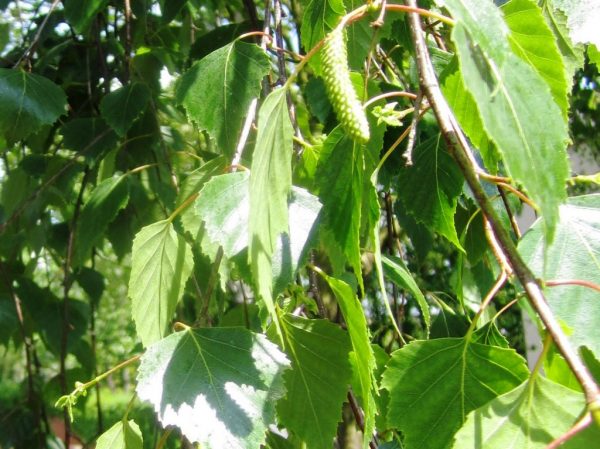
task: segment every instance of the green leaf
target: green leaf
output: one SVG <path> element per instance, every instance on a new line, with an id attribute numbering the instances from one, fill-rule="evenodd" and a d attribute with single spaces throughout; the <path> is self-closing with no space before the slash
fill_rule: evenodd
<path id="1" fill-rule="evenodd" d="M 11 336 L 16 333 L 19 324 L 14 302 L 10 301 L 6 298 L 0 298 L 0 345 L 8 346 Z"/>
<path id="2" fill-rule="evenodd" d="M 306 53 L 310 51 L 316 44 L 324 38 L 327 33 L 337 26 L 340 19 L 345 13 L 344 0 L 303 0 L 304 10 L 301 29 L 301 41 Z M 321 69 L 321 61 L 320 54 L 316 54 L 309 63 L 316 73 L 320 75 Z"/>
<path id="3" fill-rule="evenodd" d="M 195 202 L 196 214 L 199 219 L 205 222 L 206 230 L 211 240 L 216 242 L 222 246 L 225 255 L 230 259 L 248 246 L 249 191 L 248 181 L 249 183 L 250 174 L 247 170 L 213 177 L 213 178 L 205 184 Z"/>
<path id="4" fill-rule="evenodd" d="M 310 320 L 284 314 L 280 319 L 287 354 L 292 363 L 292 369 L 284 373 L 284 380 L 288 394 L 277 403 L 277 411 L 281 424 L 303 440 L 308 448 L 327 448 L 332 446 L 338 422 L 341 417 L 341 409 L 347 393 L 347 386 L 351 377 L 351 369 L 348 357 L 350 346 L 347 334 L 331 322 L 323 320 Z"/>
<path id="5" fill-rule="evenodd" d="M 63 136 L 63 145 L 67 148 L 76 151 L 85 157 L 87 161 L 92 162 L 102 157 L 102 155 L 117 146 L 117 135 L 106 123 L 101 117 L 94 117 L 92 118 L 83 118 L 71 120 L 61 127 L 61 133 Z"/>
<path id="6" fill-rule="evenodd" d="M 454 435 L 469 413 L 494 398 L 515 388 L 529 376 L 525 361 L 513 350 L 471 343 L 463 338 L 445 338 L 433 340 L 413 342 L 394 352 L 383 376 L 382 386 L 390 392 L 390 403 L 388 411 L 388 422 L 403 432 L 407 449 L 416 448 L 446 448 L 450 446 Z"/>
<path id="7" fill-rule="evenodd" d="M 106 179 L 96 186 L 81 211 L 80 217 L 76 231 L 75 243 L 73 255 L 73 265 L 76 266 L 83 264 L 90 255 L 91 249 L 101 241 L 109 224 L 114 220 L 120 210 L 124 208 L 127 204 L 129 199 L 129 186 L 126 175 L 121 175 Z"/>
<path id="8" fill-rule="evenodd" d="M 88 0 L 84 1 L 76 0 L 64 0 L 64 11 L 65 17 L 77 32 L 84 35 L 92 22 L 96 14 L 100 12 L 108 1 L 106 0 Z"/>
<path id="9" fill-rule="evenodd" d="M 562 59 L 552 33 L 545 21 L 540 8 L 532 0 L 512 0 L 502 6 L 505 21 L 510 30 L 509 40 L 514 53 L 526 62 L 530 64 L 549 86 L 554 100 L 560 108 L 565 122 L 568 118 L 568 94 L 570 87 L 567 83 Z"/>
<path id="10" fill-rule="evenodd" d="M 121 137 L 125 136 L 127 132 L 135 120 L 141 115 L 150 99 L 151 95 L 150 91 L 146 85 L 139 83 L 134 83 L 123 87 L 103 97 L 100 106 L 101 115 L 104 119 L 117 133 Z"/>
<path id="11" fill-rule="evenodd" d="M 191 249 L 187 246 L 183 237 L 174 231 L 172 224 L 169 220 L 163 220 L 145 227 L 137 233 L 133 242 L 132 255 L 132 263 L 128 294 L 132 301 L 132 315 L 136 325 L 137 333 L 145 347 L 168 335 L 168 328 L 177 304 L 183 293 L 183 289 L 192 269 L 193 264 Z"/>
<path id="12" fill-rule="evenodd" d="M 534 224 L 519 243 L 519 251 L 536 276 L 546 281 L 555 279 L 570 280 L 582 280 L 600 284 L 600 195 L 596 194 L 570 198 L 565 205 L 560 207 L 555 239 L 552 244 L 546 245 L 543 239 L 543 219 Z M 548 303 L 552 311 L 561 322 L 568 327 L 568 337 L 575 346 L 587 345 L 595 354 L 600 354 L 600 309 L 598 305 L 599 296 L 597 291 L 581 286 L 566 285 L 547 288 L 545 292 Z"/>
<path id="13" fill-rule="evenodd" d="M 128 421 L 124 419 L 116 423 L 99 437 L 96 443 L 96 449 L 143 449 L 143 444 L 142 436 L 139 426 L 132 420 Z"/>
<path id="14" fill-rule="evenodd" d="M 346 323 L 354 355 L 356 359 L 355 367 L 358 372 L 360 388 L 358 392 L 363 401 L 363 410 L 365 417 L 365 432 L 363 432 L 363 447 L 367 447 L 372 436 L 375 420 L 375 406 L 372 392 L 373 386 L 373 377 L 376 364 L 375 356 L 371 347 L 369 332 L 366 319 L 360 302 L 352 288 L 342 280 L 331 277 L 323 273 L 324 277 L 337 299 Z"/>
<path id="15" fill-rule="evenodd" d="M 185 178 L 181 184 L 179 192 L 177 197 L 175 206 L 179 207 L 193 195 L 199 192 L 207 182 L 216 176 L 224 172 L 228 162 L 225 157 L 220 156 L 211 160 L 192 172 Z M 181 218 L 182 224 L 186 232 L 189 232 L 192 237 L 196 238 L 200 230 L 203 221 L 196 215 L 196 207 L 192 205 L 183 211 Z"/>
<path id="16" fill-rule="evenodd" d="M 319 196 L 323 206 L 323 225 L 330 233 L 336 243 L 345 255 L 357 278 L 362 281 L 360 253 L 360 236 L 361 214 L 363 194 L 363 154 L 362 147 L 351 139 L 339 125 L 328 136 L 323 145 L 316 176 L 319 184 Z"/>
<path id="17" fill-rule="evenodd" d="M 559 10 L 553 8 L 552 1 L 545 0 L 541 5 L 543 15 L 555 38 L 556 43 L 561 54 L 565 68 L 565 74 L 569 84 L 571 84 L 576 71 L 584 65 L 584 53 L 582 44 L 576 45 L 572 42 L 568 34 L 567 23 L 567 17 Z"/>
<path id="18" fill-rule="evenodd" d="M 199 221 L 204 221 L 208 237 L 214 242 L 222 246 L 225 256 L 231 258 L 238 254 L 248 246 L 249 190 L 250 173 L 246 171 L 227 174 L 213 177 L 203 188 L 195 203 L 196 213 L 195 217 Z M 289 224 L 289 234 L 280 234 L 272 259 L 272 271 L 274 282 L 274 296 L 282 292 L 288 284 L 292 281 L 308 250 L 307 244 L 321 206 L 317 198 L 305 190 L 293 186 L 288 204 Z"/>
<path id="19" fill-rule="evenodd" d="M 600 35 L 597 30 L 598 20 L 600 17 L 600 6 L 596 0 L 554 0 L 552 3 L 564 12 L 568 18 L 567 23 L 569 29 L 570 39 L 575 43 L 581 43 L 585 44 L 590 43 L 600 47 Z"/>
<path id="20" fill-rule="evenodd" d="M 448 71 L 454 70 L 451 74 L 442 74 L 442 90 L 444 95 L 452 109 L 461 127 L 468 137 L 471 143 L 480 153 L 488 170 L 493 173 L 497 173 L 497 155 L 492 146 L 486 133 L 474 99 L 470 92 L 466 89 L 456 62 L 449 65 Z"/>
<path id="21" fill-rule="evenodd" d="M 478 448 L 501 449 L 509 448 L 532 449 L 543 449 L 551 442 L 570 428 L 585 407 L 583 395 L 537 375 L 513 390 L 494 399 L 485 405 L 469 413 L 464 424 L 455 437 L 454 449 L 474 449 Z"/>
<path id="22" fill-rule="evenodd" d="M 600 71 L 600 52 L 598 48 L 594 45 L 589 45 L 587 48 L 587 54 L 590 61 L 592 63 L 596 65 L 598 71 Z"/>
<path id="23" fill-rule="evenodd" d="M 415 299 L 421 311 L 426 328 L 427 336 L 429 332 L 431 324 L 431 319 L 429 310 L 429 306 L 423 294 L 402 260 L 393 256 L 382 256 L 382 260 L 385 270 L 386 275 L 397 285 L 407 290 Z"/>
<path id="24" fill-rule="evenodd" d="M 67 101 L 66 96 L 61 88 L 45 77 L 15 69 L 8 69 L 0 68 L 0 136 L 4 136 L 7 141 L 16 141 L 24 138 L 40 129 L 44 125 L 53 124 L 58 118 L 66 112 Z"/>
<path id="25" fill-rule="evenodd" d="M 271 93 L 260 108 L 258 118 L 258 133 L 252 161 L 250 182 L 249 257 L 259 296 L 263 299 L 272 318 L 278 327 L 278 319 L 274 308 L 272 277 L 272 257 L 280 234 L 288 232 L 288 197 L 291 187 L 291 160 L 293 148 L 292 140 L 293 129 L 289 115 L 285 89 L 278 89 Z"/>
<path id="26" fill-rule="evenodd" d="M 281 293 L 289 284 L 294 281 L 297 271 L 306 261 L 313 239 L 314 230 L 318 224 L 318 216 L 321 209 L 321 204 L 316 196 L 303 189 L 293 186 L 288 204 L 289 222 L 289 235 L 281 234 L 277 242 L 277 246 L 272 258 L 273 288 L 274 297 Z"/>
<path id="27" fill-rule="evenodd" d="M 260 92 L 262 78 L 267 74 L 270 67 L 266 53 L 258 46 L 238 41 L 234 42 L 215 51 L 194 64 L 181 78 L 176 88 L 176 100 L 185 107 L 190 120 L 196 123 L 200 129 L 207 131 L 216 142 L 217 151 L 229 157 L 233 156 L 242 126 L 252 100 L 258 96 Z"/>
<path id="28" fill-rule="evenodd" d="M 501 153 L 510 176 L 523 185 L 546 219 L 546 238 L 552 240 L 558 216 L 558 207 L 565 198 L 565 181 L 569 171 L 566 153 L 567 131 L 560 109 L 554 101 L 547 84 L 535 70 L 512 52 L 508 41 L 509 31 L 497 7 L 490 1 L 479 2 L 474 0 L 445 0 L 444 3 L 458 22 L 451 33 L 459 56 L 461 72 L 466 87 L 478 101 L 477 105 L 486 131 Z"/>
<path id="29" fill-rule="evenodd" d="M 419 222 L 423 223 L 433 231 L 438 232 L 458 248 L 462 248 L 456 232 L 454 221 L 458 198 L 462 192 L 463 182 L 463 177 L 454 161 L 445 149 L 440 134 L 416 146 L 413 151 L 413 165 L 402 168 L 400 172 L 398 187 L 399 196 L 406 210 Z"/>
<path id="30" fill-rule="evenodd" d="M 366 19 L 357 21 L 346 27 L 348 60 L 350 68 L 358 71 L 362 71 L 364 67 L 364 62 L 370 51 L 374 33 L 374 29 L 371 25 L 370 20 Z M 362 0 L 344 0 L 344 4 L 347 10 L 351 11 L 365 4 Z"/>
<path id="31" fill-rule="evenodd" d="M 265 432 L 269 425 L 275 424 L 275 401 L 283 395 L 282 372 L 290 364 L 283 353 L 263 335 L 253 333 L 243 328 L 203 328 L 186 330 L 171 335 L 151 345 L 142 357 L 138 373 L 138 384 L 136 389 L 140 398 L 151 403 L 163 426 L 173 425 L 179 428 L 184 436 L 192 442 L 198 442 L 203 447 L 215 449 L 228 448 L 258 448 L 265 440 Z"/>

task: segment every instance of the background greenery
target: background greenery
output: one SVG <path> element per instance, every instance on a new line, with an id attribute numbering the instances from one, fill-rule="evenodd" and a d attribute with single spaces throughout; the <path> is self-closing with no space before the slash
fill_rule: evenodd
<path id="1" fill-rule="evenodd" d="M 539 388 L 539 398 L 555 397 L 563 415 L 518 423 L 544 430 L 540 440 L 521 442 L 522 447 L 543 447 L 566 430 L 584 410 L 581 389 L 562 357 L 548 341 L 543 357 L 546 376 L 541 382 L 525 368 L 521 308 L 528 310 L 544 334 L 517 281 L 511 278 L 497 293 L 491 305 L 474 318 L 500 270 L 485 234 L 479 207 L 440 137 L 440 127 L 431 111 L 424 113 L 412 137 L 404 139 L 369 182 L 378 163 L 413 122 L 414 95 L 420 94 L 414 47 L 406 14 L 389 10 L 381 28 L 369 26 L 380 14 L 376 9 L 347 28 L 349 65 L 357 94 L 364 100 L 390 92 L 368 108 L 372 140 L 361 146 L 345 135 L 326 93 L 320 52 L 292 79 L 303 55 L 314 49 L 343 16 L 364 3 L 352 0 L 275 1 L 127 0 L 0 1 L 0 392 L 0 448 L 61 447 L 47 423 L 57 416 L 87 445 L 125 416 L 140 426 L 144 447 L 189 447 L 194 423 L 207 417 L 199 411 L 178 415 L 177 426 L 163 433 L 168 420 L 150 386 L 157 372 L 177 385 L 182 380 L 157 361 L 175 347 L 184 350 L 188 341 L 212 341 L 173 366 L 215 354 L 215 361 L 198 382 L 230 364 L 240 367 L 246 385 L 265 375 L 272 390 L 253 398 L 264 413 L 246 428 L 245 447 L 361 447 L 377 441 L 380 447 L 470 447 L 472 412 L 503 400 L 522 405 L 522 388 Z M 568 217 L 557 213 L 566 196 L 566 135 L 572 151 L 597 160 L 600 148 L 597 130 L 600 96 L 597 47 L 591 42 L 573 43 L 570 33 L 593 7 L 582 1 L 572 8 L 559 1 L 512 0 L 501 9 L 486 1 L 490 25 L 470 23 L 460 12 L 477 8 L 473 1 L 419 2 L 420 7 L 454 17 L 454 27 L 425 16 L 429 48 L 442 88 L 486 172 L 504 177 L 534 200 L 546 221 L 519 243 L 524 258 L 542 279 L 564 278 L 564 271 L 546 275 L 539 251 L 548 251 L 550 267 L 573 264 L 573 275 L 598 284 L 597 196 L 571 200 Z M 476 78 L 504 57 L 510 61 L 501 75 L 511 94 L 523 95 L 524 133 L 537 142 L 556 132 L 558 150 L 527 157 L 503 137 L 518 134 L 508 121 L 494 125 L 496 88 Z M 553 309 L 593 374 L 599 372 L 597 292 L 565 289 L 582 309 L 574 319 L 566 309 Z M 460 412 L 437 413 L 456 389 L 452 367 L 457 360 L 464 362 L 493 394 L 473 388 Z M 72 391 L 76 381 L 84 382 L 145 351 L 155 355 L 121 368 L 77 398 L 72 423 L 55 402 Z M 519 197 L 489 181 L 482 181 L 506 229 L 523 206 Z M 220 348 L 225 340 L 241 351 L 262 347 L 277 362 L 261 371 L 234 351 Z M 599 180 L 593 176 L 569 179 L 569 196 L 594 193 Z M 439 365 L 419 372 L 417 361 L 439 350 Z M 421 439 L 431 420 L 445 422 L 435 440 Z M 119 444 L 97 446 L 138 448 L 137 438 L 120 436 Z M 593 429 L 569 443 L 584 448 L 596 435 Z M 246 137 L 240 140 L 246 117 L 254 118 L 253 101 L 258 98 L 258 111 Z M 569 240 L 579 222 L 588 248 Z M 299 384 L 303 366 L 318 373 L 308 384 Z M 247 328 L 238 334 L 209 333 L 228 326 Z M 571 249 L 558 255 L 538 242 L 549 243 Z M 383 253 L 384 286 L 378 276 L 379 250 Z M 412 139 L 412 167 L 402 155 Z M 449 373 L 442 383 L 427 395 L 440 373 Z M 538 410 L 557 406 L 553 403 L 524 404 Z M 468 71 L 468 48 L 473 49 L 475 69 Z M 161 400 L 186 402 L 170 391 Z M 281 433 L 267 432 L 259 424 L 279 426 Z M 412 394 L 422 395 L 419 404 L 403 401 Z M 190 397 L 201 386 L 184 384 Z M 493 362 L 514 374 L 494 372 Z M 456 353 L 454 345 L 464 342 L 465 353 Z M 505 447 L 502 438 L 488 447 Z M 527 90 L 542 93 L 530 100 Z"/>

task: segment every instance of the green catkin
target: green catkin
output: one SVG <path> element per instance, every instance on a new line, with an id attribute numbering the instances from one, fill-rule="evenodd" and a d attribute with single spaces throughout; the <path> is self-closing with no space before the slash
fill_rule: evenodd
<path id="1" fill-rule="evenodd" d="M 340 27 L 333 30 L 327 37 L 324 44 L 322 54 L 323 75 L 328 96 L 340 122 L 347 132 L 353 139 L 365 144 L 370 138 L 369 126 L 366 115 L 358 98 L 350 77 L 344 29 Z"/>

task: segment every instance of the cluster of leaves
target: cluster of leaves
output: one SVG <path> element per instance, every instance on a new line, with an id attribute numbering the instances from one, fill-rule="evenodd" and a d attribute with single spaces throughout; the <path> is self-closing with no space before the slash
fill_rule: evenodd
<path id="1" fill-rule="evenodd" d="M 352 0 L 268 1 L 262 17 L 253 2 L 203 2 L 199 0 L 121 2 L 64 0 L 63 4 L 20 1 L 0 8 L 23 18 L 23 34 L 0 40 L 0 144 L 2 151 L 0 207 L 0 344 L 24 351 L 25 415 L 8 412 L 3 416 L 22 416 L 35 431 L 0 437 L 2 448 L 50 445 L 43 396 L 69 407 L 105 376 L 72 386 L 117 363 L 101 351 L 116 310 L 130 315 L 138 344 L 107 351 L 121 356 L 141 352 L 134 393 L 154 409 L 163 445 L 171 433 L 206 448 L 330 448 L 335 441 L 346 404 L 351 407 L 361 446 L 449 448 L 545 447 L 586 415 L 586 400 L 570 366 L 549 340 L 531 373 L 515 344 L 516 300 L 543 329 L 498 249 L 477 199 L 465 185 L 465 171 L 454 160 L 420 83 L 407 7 L 391 2 L 359 2 Z M 545 283 L 549 307 L 590 371 L 599 373 L 600 338 L 597 290 L 600 283 L 600 196 L 566 197 L 569 163 L 566 151 L 574 118 L 569 98 L 577 72 L 580 91 L 595 81 L 581 76 L 600 64 L 597 36 L 589 30 L 597 8 L 590 2 L 511 0 L 500 7 L 488 0 L 442 0 L 421 3 L 428 47 L 444 96 L 470 143 L 483 188 L 526 263 Z M 122 419 L 98 436 L 95 447 L 136 449 L 151 443 L 126 410 Z M 522 237 L 513 219 L 522 202 L 534 207 L 542 218 Z M 600 432 L 594 423 L 568 441 L 569 448 L 591 448 Z M 354 124 L 360 100 L 369 123 Z M 39 363 L 39 351 L 51 354 L 48 367 Z M 339 96 L 353 87 L 351 106 Z M 123 344 L 113 328 L 111 344 Z M 343 79 L 341 90 L 330 84 Z"/>

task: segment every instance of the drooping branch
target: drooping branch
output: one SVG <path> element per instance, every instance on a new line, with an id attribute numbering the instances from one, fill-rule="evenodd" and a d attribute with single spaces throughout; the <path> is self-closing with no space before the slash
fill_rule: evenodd
<path id="1" fill-rule="evenodd" d="M 600 416 L 600 389 L 568 340 L 550 309 L 538 281 L 523 260 L 509 234 L 502 224 L 490 201 L 479 182 L 469 145 L 443 95 L 433 68 L 428 50 L 423 35 L 420 19 L 417 13 L 409 12 L 409 23 L 414 44 L 421 87 L 433 110 L 449 151 L 455 159 L 487 220 L 502 251 L 516 276 L 520 281 L 531 304 L 536 311 L 581 385 L 585 395 L 589 410 Z M 417 8 L 416 0 L 407 0 L 409 8 Z"/>

